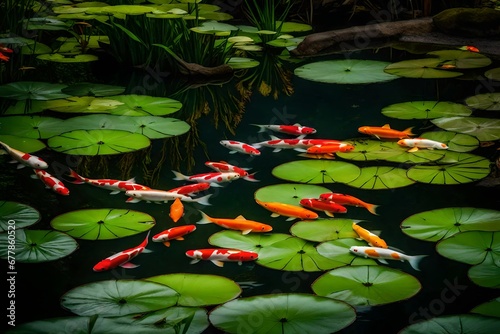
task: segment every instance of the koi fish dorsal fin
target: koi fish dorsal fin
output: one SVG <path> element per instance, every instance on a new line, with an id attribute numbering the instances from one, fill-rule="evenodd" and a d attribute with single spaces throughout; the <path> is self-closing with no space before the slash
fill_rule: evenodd
<path id="1" fill-rule="evenodd" d="M 221 163 L 227 164 L 227 162 L 223 160 L 218 161 Z"/>
<path id="2" fill-rule="evenodd" d="M 246 220 L 246 218 L 244 216 L 240 215 L 235 218 L 237 220 Z"/>
<path id="3" fill-rule="evenodd" d="M 390 129 L 391 128 L 389 124 L 386 124 L 381 127 L 384 128 Z"/>
<path id="4" fill-rule="evenodd" d="M 408 135 L 410 136 L 414 136 L 417 134 L 412 133 L 412 131 L 413 127 L 408 127 L 410 128 L 405 129 L 403 132 Z"/>

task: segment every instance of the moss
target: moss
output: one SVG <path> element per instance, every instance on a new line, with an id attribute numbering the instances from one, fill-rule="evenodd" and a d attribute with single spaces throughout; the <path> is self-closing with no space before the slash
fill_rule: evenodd
<path id="1" fill-rule="evenodd" d="M 443 11 L 433 17 L 433 22 L 437 29 L 447 34 L 471 37 L 500 37 L 500 11 L 488 8 L 452 8 Z"/>

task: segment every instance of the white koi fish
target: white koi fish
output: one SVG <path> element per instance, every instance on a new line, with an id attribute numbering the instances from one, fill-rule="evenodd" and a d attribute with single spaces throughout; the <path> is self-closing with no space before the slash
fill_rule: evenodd
<path id="1" fill-rule="evenodd" d="M 362 257 L 375 259 L 384 264 L 388 264 L 386 260 L 398 260 L 402 262 L 408 261 L 412 268 L 418 271 L 420 271 L 418 266 L 420 261 L 428 255 L 420 255 L 412 256 L 390 249 L 383 248 L 377 247 L 357 246 L 353 246 L 348 250 L 353 254 Z"/>
<path id="2" fill-rule="evenodd" d="M 136 203 L 142 201 L 156 202 L 160 202 L 167 203 L 178 198 L 182 201 L 189 202 L 195 202 L 204 205 L 211 205 L 208 201 L 212 194 L 197 198 L 191 198 L 191 197 L 174 192 L 165 191 L 163 190 L 150 189 L 148 190 L 134 190 L 126 191 L 124 195 L 131 196 L 125 201 L 128 203 Z"/>
<path id="3" fill-rule="evenodd" d="M 242 142 L 230 140 L 221 140 L 220 143 L 223 146 L 231 150 L 230 153 L 231 154 L 239 152 L 240 153 L 256 156 L 260 155 L 261 153 L 259 150 L 251 145 Z"/>
<path id="4" fill-rule="evenodd" d="M 221 187 L 218 183 L 230 182 L 239 178 L 240 178 L 240 174 L 236 172 L 219 172 L 205 173 L 188 176 L 182 174 L 182 173 L 172 170 L 175 176 L 174 180 L 183 180 L 200 183 L 210 183 L 214 187 Z"/>
<path id="5" fill-rule="evenodd" d="M 409 147 L 412 148 L 407 151 L 409 152 L 413 152 L 418 151 L 419 148 L 434 149 L 448 149 L 448 146 L 446 144 L 436 141 L 428 139 L 420 138 L 414 138 L 412 139 L 402 139 L 397 142 L 397 144 L 401 146 Z"/>
<path id="6" fill-rule="evenodd" d="M 50 174 L 44 170 L 38 169 L 34 169 L 35 173 L 38 178 L 46 185 L 46 187 L 61 195 L 65 195 L 65 196 L 69 195 L 69 189 L 65 187 L 65 186 L 61 181 Z"/>
<path id="7" fill-rule="evenodd" d="M 48 169 L 48 164 L 40 158 L 38 157 L 15 149 L 0 141 L 0 145 L 4 148 L 4 152 L 5 152 L 11 156 L 13 160 L 12 163 L 19 163 L 17 167 L 19 169 L 26 167 L 30 167 L 34 169 Z"/>
<path id="8" fill-rule="evenodd" d="M 112 191 L 110 194 L 112 195 L 131 190 L 148 190 L 152 188 L 135 183 L 135 178 L 124 181 L 111 179 L 91 179 L 83 177 L 78 174 L 74 171 L 70 169 L 70 176 L 76 180 L 74 181 L 69 181 L 75 184 L 80 184 L 85 183 Z"/>

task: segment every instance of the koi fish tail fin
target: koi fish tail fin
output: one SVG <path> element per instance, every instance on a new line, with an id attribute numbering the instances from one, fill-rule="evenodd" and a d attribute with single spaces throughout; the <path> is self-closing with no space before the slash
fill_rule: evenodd
<path id="1" fill-rule="evenodd" d="M 254 182 L 260 182 L 260 180 L 257 180 L 255 177 L 255 175 L 257 172 L 250 174 L 244 177 L 243 179 L 247 181 Z"/>
<path id="2" fill-rule="evenodd" d="M 173 174 L 174 172 L 175 178 L 172 180 L 188 180 L 188 177 L 187 176 L 182 174 L 182 173 L 172 170 Z"/>
<path id="3" fill-rule="evenodd" d="M 84 183 L 84 178 L 75 172 L 74 170 L 70 169 L 69 170 L 70 174 L 68 175 L 76 180 L 72 181 L 68 181 L 75 184 L 80 184 Z"/>
<path id="4" fill-rule="evenodd" d="M 212 223 L 212 222 L 209 216 L 204 213 L 203 211 L 199 210 L 200 214 L 201 212 L 202 218 L 202 219 L 195 223 L 198 224 L 207 224 Z"/>
<path id="5" fill-rule="evenodd" d="M 415 256 L 411 256 L 408 261 L 412 268 L 418 271 L 420 271 L 419 266 L 420 261 L 424 258 L 428 256 L 429 255 L 417 255 Z"/>
<path id="6" fill-rule="evenodd" d="M 208 195 L 201 197 L 193 199 L 193 202 L 195 202 L 202 205 L 211 205 L 208 201 L 208 200 L 212 195 L 213 194 L 208 194 Z"/>
<path id="7" fill-rule="evenodd" d="M 262 148 L 262 144 L 260 143 L 254 143 L 250 144 L 255 148 L 258 149 Z"/>
<path id="8" fill-rule="evenodd" d="M 376 210 L 379 206 L 380 205 L 371 204 L 367 203 L 365 207 L 369 212 L 375 215 L 379 215 L 378 214 L 376 211 Z"/>
<path id="9" fill-rule="evenodd" d="M 266 127 L 262 125 L 254 124 L 249 124 L 251 125 L 259 127 L 259 129 L 258 133 L 264 132 L 266 131 Z"/>
<path id="10" fill-rule="evenodd" d="M 412 132 L 413 127 L 410 127 L 408 128 L 403 131 L 406 135 L 411 136 L 415 136 L 417 135 Z"/>

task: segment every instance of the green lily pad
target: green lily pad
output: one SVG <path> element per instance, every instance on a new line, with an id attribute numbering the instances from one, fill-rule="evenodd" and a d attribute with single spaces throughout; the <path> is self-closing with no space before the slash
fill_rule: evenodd
<path id="1" fill-rule="evenodd" d="M 310 25 L 302 23 L 286 21 L 285 22 L 277 21 L 276 20 L 276 24 L 278 27 L 281 23 L 281 28 L 280 32 L 283 33 L 303 32 L 310 31 L 313 29 Z"/>
<path id="2" fill-rule="evenodd" d="M 0 97 L 11 99 L 20 100 L 24 100 L 28 99 L 35 100 L 49 100 L 54 99 L 65 98 L 69 96 L 61 92 L 62 89 L 66 87 L 66 85 L 58 84 L 53 84 L 45 82 L 20 81 L 2 85 L 0 87 Z"/>
<path id="3" fill-rule="evenodd" d="M 15 231 L 15 247 L 14 252 L 16 262 L 29 263 L 37 263 L 57 260 L 66 256 L 74 252 L 78 247 L 77 242 L 72 238 L 66 234 L 51 230 L 29 230 L 19 229 Z M 11 240 L 6 232 L 0 235 L 0 258 L 4 259 L 11 258 L 13 250 L 9 248 Z"/>
<path id="4" fill-rule="evenodd" d="M 330 333 L 339 331 L 354 322 L 356 315 L 352 307 L 340 301 L 312 295 L 311 294 L 274 294 L 237 299 L 217 307 L 209 313 L 209 320 L 216 327 L 227 333 L 279 334 Z"/>
<path id="5" fill-rule="evenodd" d="M 255 192 L 254 198 L 260 201 L 267 202 L 279 202 L 293 205 L 300 206 L 300 200 L 303 198 L 316 198 L 323 193 L 330 192 L 329 189 L 321 186 L 300 184 L 295 184 L 287 183 L 285 184 L 279 184 L 262 187 Z"/>
<path id="6" fill-rule="evenodd" d="M 37 59 L 54 62 L 65 63 L 82 63 L 86 62 L 97 61 L 98 57 L 94 55 L 88 54 L 78 54 L 73 56 L 66 56 L 58 53 L 55 53 L 51 54 L 44 54 L 37 56 Z"/>
<path id="7" fill-rule="evenodd" d="M 227 64 L 228 65 L 233 69 L 246 69 L 255 67 L 259 66 L 260 62 L 256 60 L 250 58 L 240 57 L 232 57 L 228 59 Z"/>
<path id="8" fill-rule="evenodd" d="M 70 27 L 69 26 L 66 22 L 59 20 L 49 18 L 45 17 L 34 17 L 36 18 L 32 18 L 25 20 L 27 24 L 26 29 L 29 30 L 66 30 Z"/>
<path id="9" fill-rule="evenodd" d="M 74 288 L 64 294 L 61 298 L 61 306 L 66 309 L 78 315 L 83 316 L 99 315 L 104 317 L 128 315 L 157 310 L 175 305 L 178 295 L 174 290 L 164 285 L 152 282 L 137 280 L 107 280 L 87 284 Z"/>
<path id="10" fill-rule="evenodd" d="M 318 253 L 330 259 L 338 262 L 337 268 L 348 265 L 354 266 L 363 265 L 379 265 L 375 260 L 369 258 L 365 258 L 354 255 L 348 250 L 353 246 L 367 246 L 366 242 L 362 241 L 352 238 L 345 238 L 341 239 L 327 241 L 322 243 L 317 246 Z"/>
<path id="11" fill-rule="evenodd" d="M 469 135 L 448 131 L 433 131 L 431 132 L 426 132 L 421 134 L 420 137 L 444 143 L 448 146 L 450 151 L 459 152 L 467 152 L 472 151 L 479 147 L 480 143 L 476 137 Z"/>
<path id="12" fill-rule="evenodd" d="M 450 117 L 448 118 L 440 118 L 432 120 L 431 122 L 444 130 L 467 134 L 477 137 L 481 141 L 492 141 L 500 139 L 500 119 L 494 119 L 478 117 Z"/>
<path id="13" fill-rule="evenodd" d="M 116 107 L 111 113 L 116 115 L 137 116 L 164 116 L 178 111 L 182 106 L 181 102 L 176 100 L 164 97 L 156 97 L 141 95 L 130 95 L 118 95 L 109 98 L 119 102 L 124 103 Z"/>
<path id="14" fill-rule="evenodd" d="M 489 301 L 476 306 L 469 312 L 487 316 L 488 316 L 500 318 L 500 297 Z"/>
<path id="15" fill-rule="evenodd" d="M 500 81 L 500 67 L 499 67 L 488 70 L 484 73 L 485 77 L 491 80 L 498 81 Z"/>
<path id="16" fill-rule="evenodd" d="M 220 276 L 199 274 L 178 273 L 174 274 L 169 274 L 150 277 L 145 280 L 165 285 L 175 290 L 179 295 L 176 305 L 185 306 L 196 307 L 221 304 L 238 297 L 242 291 L 239 285 L 233 281 L 227 278 Z"/>
<path id="17" fill-rule="evenodd" d="M 494 260 L 487 260 L 487 262 L 476 265 L 471 267 L 468 271 L 468 276 L 471 281 L 480 286 L 489 288 L 493 288 L 497 289 L 500 288 L 500 261 L 498 257 Z"/>
<path id="18" fill-rule="evenodd" d="M 442 60 L 438 58 L 423 58 L 425 59 L 406 60 L 390 64 L 383 70 L 387 73 L 399 76 L 411 78 L 450 78 L 457 77 L 462 75 L 462 73 L 443 69 L 439 69 L 442 64 Z"/>
<path id="19" fill-rule="evenodd" d="M 213 21 L 209 21 L 203 22 L 200 26 L 196 27 L 190 29 L 193 31 L 199 33 L 209 33 L 228 32 L 237 30 L 239 29 L 235 26 L 228 24 L 215 21 L 211 20 Z"/>
<path id="20" fill-rule="evenodd" d="M 444 158 L 435 165 L 417 165 L 410 168 L 407 172 L 407 177 L 417 182 L 431 184 L 460 184 L 473 182 L 484 178 L 490 174 L 490 161 L 486 158 L 468 153 L 446 152 Z"/>
<path id="21" fill-rule="evenodd" d="M 458 69 L 464 69 L 479 68 L 484 67 L 490 65 L 492 61 L 487 57 L 482 54 L 473 52 L 458 50 L 440 50 L 438 51 L 434 51 L 427 53 L 427 55 L 436 56 L 440 60 L 442 65 L 449 65 L 454 66 Z"/>
<path id="22" fill-rule="evenodd" d="M 48 46 L 40 42 L 38 42 L 33 44 L 29 44 L 22 46 L 21 51 L 23 55 L 36 55 L 52 53 L 54 51 Z"/>
<path id="23" fill-rule="evenodd" d="M 420 334 L 425 332 L 427 334 L 446 334 L 463 333 L 486 334 L 490 334 L 496 332 L 500 325 L 500 320 L 492 317 L 487 317 L 479 315 L 464 314 L 462 315 L 455 315 L 436 317 L 413 324 L 404 328 L 399 334 Z"/>
<path id="24" fill-rule="evenodd" d="M 90 83 L 78 83 L 69 86 L 63 89 L 62 88 L 62 92 L 73 96 L 96 96 L 94 97 L 103 96 L 109 96 L 121 94 L 125 91 L 125 87 L 104 84 Z"/>
<path id="25" fill-rule="evenodd" d="M 62 231 L 78 239 L 93 240 L 103 240 L 120 238 L 137 234 L 149 230 L 155 226 L 155 219 L 151 216 L 145 213 L 126 209 L 86 209 L 84 210 L 78 210 L 62 214 L 54 218 L 50 223 L 53 228 L 57 230 Z"/>
<path id="26" fill-rule="evenodd" d="M 22 115 L 40 113 L 46 109 L 45 105 L 46 101 L 32 100 L 19 100 L 14 104 L 9 106 L 5 111 L 3 115 Z"/>
<path id="27" fill-rule="evenodd" d="M 63 121 L 57 118 L 37 116 L 9 116 L 0 118 L 0 131 L 4 134 L 14 135 L 21 137 L 37 139 L 45 139 L 60 134 L 66 130 L 62 127 Z"/>
<path id="28" fill-rule="evenodd" d="M 448 238 L 460 232 L 471 231 L 497 231 L 500 223 L 500 211 L 488 209 L 467 207 L 451 207 L 421 212 L 413 215 L 405 219 L 401 224 L 402 232 L 411 237 L 422 240 L 434 242 Z"/>
<path id="29" fill-rule="evenodd" d="M 259 233 L 244 235 L 236 231 L 224 230 L 211 235 L 208 241 L 211 245 L 223 248 L 236 249 L 259 253 L 262 249 L 280 241 L 285 240 L 291 237 L 290 235 L 278 233 L 266 234 Z"/>
<path id="30" fill-rule="evenodd" d="M 131 152 L 143 149 L 151 145 L 151 141 L 145 136 L 140 134 L 119 130 L 75 130 L 53 137 L 48 140 L 48 146 L 55 151 L 73 155 L 87 155 L 91 156 L 100 155 L 111 155 Z"/>
<path id="31" fill-rule="evenodd" d="M 111 14 L 117 17 L 121 17 L 120 14 L 125 15 L 140 15 L 153 12 L 156 9 L 153 7 L 138 5 L 113 5 L 115 6 L 91 7 L 86 9 L 85 12 L 88 14 Z"/>
<path id="32" fill-rule="evenodd" d="M 436 251 L 441 255 L 447 258 L 457 261 L 473 265 L 480 264 L 484 262 L 496 261 L 500 261 L 500 232 L 474 231 L 467 231 L 465 232 L 461 232 L 439 242 L 436 246 Z"/>
<path id="33" fill-rule="evenodd" d="M 45 144 L 41 141 L 37 139 L 30 138 L 26 138 L 10 135 L 0 135 L 0 141 L 4 143 L 13 148 L 26 153 L 31 153 L 39 151 L 45 148 Z"/>
<path id="34" fill-rule="evenodd" d="M 331 60 L 315 62 L 301 66 L 295 69 L 294 74 L 301 78 L 317 82 L 344 84 L 361 84 L 391 81 L 399 77 L 384 72 L 384 68 L 391 63 L 371 60 L 346 59 L 344 60 Z"/>
<path id="35" fill-rule="evenodd" d="M 34 208 L 28 205 L 20 203 L 9 201 L 0 201 L 0 232 L 4 232 L 9 230 L 16 229 L 24 228 L 32 225 L 36 223 L 40 220 L 40 212 Z"/>
<path id="36" fill-rule="evenodd" d="M 382 114 L 389 117 L 400 119 L 431 119 L 441 117 L 468 116 L 473 112 L 468 107 L 462 104 L 450 102 L 430 101 L 412 101 L 410 102 L 398 103 L 387 106 L 382 109 Z"/>
<path id="37" fill-rule="evenodd" d="M 301 221 L 297 222 L 291 226 L 290 231 L 294 236 L 310 241 L 317 242 L 321 242 L 345 238 L 356 238 L 359 236 L 352 230 L 352 224 L 355 220 L 347 219 L 334 218 L 330 219 L 320 219 L 313 221 Z"/>
<path id="38" fill-rule="evenodd" d="M 272 169 L 272 173 L 274 176 L 288 181 L 312 184 L 335 183 L 348 183 L 356 179 L 360 174 L 360 168 L 353 164 L 341 161 L 321 160 L 301 160 L 284 163 Z"/>
<path id="39" fill-rule="evenodd" d="M 53 111 L 69 113 L 110 113 L 112 109 L 114 109 L 123 104 L 123 103 L 113 99 L 107 98 L 98 98 L 91 96 L 83 96 L 81 97 L 75 96 L 64 99 L 58 99 L 45 102 L 45 108 L 49 109 Z"/>
<path id="40" fill-rule="evenodd" d="M 341 300 L 355 306 L 371 306 L 391 303 L 411 298 L 421 290 L 420 282 L 412 275 L 393 269 L 381 266 L 353 266 L 334 269 L 319 277 L 311 286 L 313 292 L 320 296 Z"/>
<path id="41" fill-rule="evenodd" d="M 469 107 L 482 110 L 500 110 L 500 93 L 488 93 L 484 94 L 479 94 L 466 98 L 465 102 Z"/>
<path id="42" fill-rule="evenodd" d="M 361 173 L 358 178 L 347 184 L 350 186 L 362 189 L 393 189 L 408 186 L 416 182 L 407 177 L 405 169 L 395 167 L 377 166 L 372 167 L 365 167 L 361 168 Z"/>

